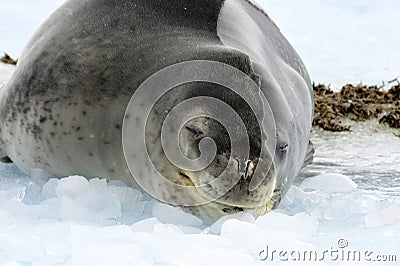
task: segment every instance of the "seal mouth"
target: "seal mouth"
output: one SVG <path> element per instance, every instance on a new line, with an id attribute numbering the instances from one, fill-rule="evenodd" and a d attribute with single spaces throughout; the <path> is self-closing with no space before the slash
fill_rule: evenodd
<path id="1" fill-rule="evenodd" d="M 197 192 L 196 186 L 190 177 L 181 171 L 178 171 L 179 179 L 182 183 L 182 185 L 190 187 L 194 187 L 196 190 Z"/>
<path id="2" fill-rule="evenodd" d="M 263 215 L 268 212 L 272 210 L 274 205 L 272 199 L 270 199 L 267 204 L 259 206 L 252 208 L 231 207 L 228 207 L 221 210 L 227 215 L 236 213 L 241 212 L 246 212 L 250 213 L 256 218 Z"/>
<path id="3" fill-rule="evenodd" d="M 182 185 L 193 187 L 193 191 L 195 192 L 197 197 L 205 198 L 208 203 L 198 206 L 186 206 L 190 209 L 201 214 L 204 214 L 213 219 L 216 220 L 223 216 L 229 215 L 241 212 L 247 212 L 252 214 L 256 218 L 273 209 L 279 201 L 275 196 L 275 182 L 268 182 L 263 185 L 267 186 L 256 194 L 259 198 L 250 203 L 243 200 L 245 198 L 250 196 L 250 192 L 244 194 L 244 191 L 238 190 L 243 193 L 235 194 L 235 199 L 227 200 L 226 194 L 216 199 L 211 199 L 200 187 L 196 185 L 196 180 L 192 178 L 182 170 L 178 171 L 179 180 Z M 247 162 L 246 170 L 241 179 L 240 183 L 247 185 L 250 181 L 254 166 L 251 162 Z M 241 186 L 237 184 L 236 186 Z"/>
<path id="4" fill-rule="evenodd" d="M 201 215 L 205 215 L 215 221 L 222 217 L 227 215 L 231 215 L 242 212 L 251 214 L 255 218 L 257 218 L 272 210 L 276 206 L 276 202 L 273 197 L 268 200 L 266 204 L 252 207 L 243 207 L 232 205 L 225 204 L 217 201 L 213 201 L 207 204 L 193 207 L 188 207 L 189 210 L 195 213 L 199 213 Z"/>
<path id="5" fill-rule="evenodd" d="M 276 206 L 277 202 L 277 201 L 274 196 L 269 196 L 271 197 L 268 197 L 265 204 L 250 206 L 252 207 L 246 206 L 236 205 L 226 204 L 225 202 L 221 202 L 217 200 L 213 203 L 219 205 L 218 209 L 222 210 L 222 211 L 224 215 L 228 215 L 240 212 L 248 212 L 252 214 L 256 218 L 272 210 Z"/>

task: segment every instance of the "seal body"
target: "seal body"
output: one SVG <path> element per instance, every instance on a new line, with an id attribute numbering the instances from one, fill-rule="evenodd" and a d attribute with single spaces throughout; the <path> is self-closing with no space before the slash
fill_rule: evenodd
<path id="1" fill-rule="evenodd" d="M 36 167 L 58 177 L 78 174 L 88 177 L 103 177 L 121 180 L 130 185 L 136 184 L 125 162 L 121 138 L 126 107 L 136 88 L 154 73 L 173 64 L 194 60 L 207 60 L 219 62 L 235 67 L 253 79 L 267 98 L 274 116 L 276 131 L 276 150 L 271 158 L 273 166 L 266 179 L 257 191 L 250 192 L 243 188 L 232 189 L 224 199 L 192 209 L 213 219 L 235 211 L 256 209 L 255 215 L 260 215 L 274 206 L 285 193 L 302 167 L 307 153 L 313 111 L 311 81 L 300 58 L 267 15 L 252 2 L 244 0 L 204 0 L 200 1 L 182 0 L 69 0 L 50 16 L 34 35 L 26 47 L 10 80 L 0 93 L 0 157 L 8 157 L 22 170 L 28 173 Z M 159 139 L 158 123 L 163 121 L 162 113 L 180 101 L 198 95 L 208 95 L 230 102 L 243 116 L 247 116 L 242 103 L 231 93 L 214 84 L 185 84 L 159 102 L 150 118 L 148 134 L 149 139 Z M 229 136 L 216 124 L 200 118 L 191 122 L 180 139 L 185 155 L 196 157 L 198 152 L 196 145 L 201 134 L 216 139 Z M 151 156 L 158 162 L 159 168 L 175 182 L 187 184 L 200 177 L 168 166 L 157 141 L 149 143 Z M 247 127 L 255 136 L 249 135 L 252 166 L 257 164 L 257 154 L 263 144 L 257 136 L 258 130 L 252 127 L 256 121 L 249 119 Z M 229 145 L 222 141 L 217 146 L 224 151 L 207 173 L 211 177 L 223 164 L 225 151 L 229 149 Z M 185 197 L 177 192 L 165 191 L 171 197 Z"/>

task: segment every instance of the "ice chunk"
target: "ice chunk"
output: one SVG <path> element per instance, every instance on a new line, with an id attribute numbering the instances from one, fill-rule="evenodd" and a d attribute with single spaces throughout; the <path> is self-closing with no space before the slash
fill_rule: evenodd
<path id="1" fill-rule="evenodd" d="M 61 197 L 60 202 L 60 218 L 64 221 L 76 220 L 77 221 L 97 221 L 96 213 L 82 206 L 69 197 Z"/>
<path id="2" fill-rule="evenodd" d="M 0 209 L 0 228 L 5 228 L 12 225 L 14 222 L 15 224 L 15 218 L 6 211 Z"/>
<path id="3" fill-rule="evenodd" d="M 9 189 L 5 194 L 6 194 L 6 199 L 10 200 L 17 201 L 21 202 L 24 198 L 26 193 L 26 187 L 24 186 L 17 186 L 17 187 Z"/>
<path id="4" fill-rule="evenodd" d="M 4 266 L 20 266 L 20 264 L 16 261 L 7 261 L 2 264 Z"/>
<path id="5" fill-rule="evenodd" d="M 231 219 L 235 219 L 241 221 L 249 223 L 254 223 L 255 219 L 253 215 L 251 213 L 247 212 L 241 212 L 230 215 L 229 215 L 222 217 L 219 219 L 214 223 L 211 226 L 208 230 L 209 233 L 214 234 L 220 234 L 221 232 L 222 227 L 225 222 Z"/>
<path id="6" fill-rule="evenodd" d="M 342 220 L 350 218 L 356 218 L 357 214 L 362 214 L 370 212 L 376 208 L 375 204 L 369 198 L 364 195 L 362 195 L 358 192 L 351 192 L 353 193 L 341 194 L 336 194 L 319 203 L 312 206 L 309 206 L 308 210 L 313 216 L 329 220 Z"/>
<path id="7" fill-rule="evenodd" d="M 267 240 L 264 238 L 264 234 L 261 228 L 254 224 L 250 222 L 233 219 L 230 219 L 222 224 L 221 232 L 221 236 L 225 239 L 230 240 L 236 247 L 246 251 L 252 254 L 257 255 L 261 249 L 265 244 Z"/>
<path id="8" fill-rule="evenodd" d="M 380 211 L 378 211 L 368 214 L 365 218 L 366 226 L 369 227 L 377 227 L 385 225 L 400 225 L 400 206 L 391 206 L 389 207 L 384 209 Z"/>
<path id="9" fill-rule="evenodd" d="M 117 180 L 111 180 L 108 182 L 108 186 L 123 187 L 128 187 L 123 181 Z"/>
<path id="10" fill-rule="evenodd" d="M 116 195 L 119 199 L 121 207 L 121 211 L 124 213 L 135 214 L 139 214 L 143 213 L 144 209 L 145 202 L 141 201 L 143 200 L 143 194 L 138 190 L 125 186 L 110 186 L 110 182 L 109 185 L 108 189 L 112 194 Z"/>
<path id="11" fill-rule="evenodd" d="M 178 208 L 166 204 L 160 203 L 155 203 L 153 206 L 153 210 L 152 212 L 155 218 L 156 217 L 160 222 L 165 223 L 169 223 L 178 225 L 195 226 L 201 226 L 203 222 L 202 221 L 201 219 Z"/>
<path id="12" fill-rule="evenodd" d="M 338 193 L 348 192 L 353 190 L 357 187 L 356 183 L 346 176 L 339 174 L 329 173 L 331 174 L 322 174 L 315 177 L 305 179 L 299 187 L 306 191 L 313 190 L 319 190 L 323 191 L 327 193 L 331 193 L 340 192 Z"/>
<path id="13" fill-rule="evenodd" d="M 54 179 L 50 179 L 46 184 L 45 183 L 42 189 L 41 195 L 43 199 L 47 199 L 54 198 L 57 196 L 56 193 L 56 188 L 58 187 L 59 181 L 58 179 L 52 178 Z"/>
<path id="14" fill-rule="evenodd" d="M 110 219 L 112 225 L 116 223 L 111 221 L 121 216 L 121 209 L 119 197 L 111 190 L 107 187 L 107 183 L 105 179 L 94 178 L 89 181 L 83 177 L 77 176 L 71 176 L 73 177 L 64 178 L 58 181 L 56 180 L 51 180 L 43 187 L 42 196 L 45 199 L 50 199 L 55 196 L 57 197 L 56 205 L 59 209 L 59 215 L 62 220 L 67 221 L 72 220 L 76 221 L 95 222 L 103 223 Z M 47 201 L 48 205 L 54 205 L 55 201 Z"/>
<path id="15" fill-rule="evenodd" d="M 59 197 L 67 196 L 68 197 L 74 198 L 83 191 L 87 190 L 89 187 L 89 181 L 85 178 L 81 176 L 73 176 L 65 178 L 64 178 L 60 180 L 58 185 L 56 189 L 56 195 Z"/>
<path id="16" fill-rule="evenodd" d="M 165 237 L 174 236 L 183 234 L 183 232 L 178 225 L 172 224 L 171 223 L 167 224 L 161 223 L 159 223 L 154 225 L 154 232 L 157 236 L 158 235 Z"/>
<path id="17" fill-rule="evenodd" d="M 90 189 L 85 193 L 80 194 L 76 199 L 76 203 L 80 206 L 84 207 L 88 210 L 94 213 L 99 217 L 103 219 L 109 219 L 116 218 L 121 216 L 121 208 L 118 196 L 114 194 L 107 190 Z"/>
<path id="18" fill-rule="evenodd" d="M 135 232 L 150 232 L 154 231 L 154 228 L 156 224 L 160 224 L 160 221 L 156 218 L 149 218 L 135 223 L 129 227 Z"/>
<path id="19" fill-rule="evenodd" d="M 256 220 L 255 224 L 266 231 L 271 233 L 280 232 L 287 237 L 289 236 L 294 237 L 298 239 L 307 240 L 318 232 L 319 224 L 318 220 L 314 217 L 306 213 L 302 212 L 295 214 L 297 215 L 291 216 L 277 211 L 273 211 L 261 217 Z"/>
<path id="20" fill-rule="evenodd" d="M 133 233 L 127 225 L 103 227 L 79 225 L 72 225 L 70 234 L 71 244 L 71 256 L 66 265 L 147 265 L 141 263 L 141 259 L 139 255 L 141 251 L 141 242 L 146 240 L 140 239 L 135 239 Z"/>
<path id="21" fill-rule="evenodd" d="M 106 179 L 102 178 L 102 179 L 97 178 L 93 178 L 89 180 L 89 186 L 91 189 L 100 190 L 98 189 L 103 189 L 107 187 L 107 183 Z"/>
<path id="22" fill-rule="evenodd" d="M 35 169 L 31 169 L 31 171 L 30 175 L 33 180 L 49 180 L 49 179 L 54 176 L 50 174 L 43 170 L 38 168 L 33 168 Z"/>

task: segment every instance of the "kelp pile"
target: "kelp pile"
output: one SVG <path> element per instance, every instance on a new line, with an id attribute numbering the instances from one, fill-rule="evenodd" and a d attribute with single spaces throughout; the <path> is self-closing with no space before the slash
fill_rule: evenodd
<path id="1" fill-rule="evenodd" d="M 12 58 L 11 57 L 11 56 L 6 53 L 4 53 L 4 55 L 0 57 L 0 62 L 2 62 L 6 64 L 16 65 L 18 60 L 16 60 Z"/>
<path id="2" fill-rule="evenodd" d="M 346 118 L 355 121 L 364 121 L 375 118 L 381 123 L 393 128 L 400 128 L 400 84 L 399 83 L 388 90 L 384 90 L 382 86 L 368 86 L 361 84 L 356 85 L 348 84 L 342 87 L 339 92 L 335 92 L 327 86 L 323 84 L 313 85 L 315 106 L 314 120 L 313 124 L 327 130 L 337 132 L 350 130 L 350 126 L 342 124 Z"/>

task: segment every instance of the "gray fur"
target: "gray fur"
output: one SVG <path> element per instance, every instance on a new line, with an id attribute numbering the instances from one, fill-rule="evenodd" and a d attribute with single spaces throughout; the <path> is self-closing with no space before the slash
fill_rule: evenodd
<path id="1" fill-rule="evenodd" d="M 135 183 L 127 168 L 122 150 L 121 129 L 127 104 L 138 86 L 153 73 L 175 63 L 193 60 L 209 60 L 222 62 L 238 68 L 257 82 L 270 103 L 277 123 L 277 154 L 273 166 L 261 188 L 253 192 L 247 191 L 248 181 L 244 180 L 236 187 L 216 202 L 192 209 L 214 219 L 226 214 L 243 210 L 255 210 L 256 216 L 272 208 L 286 191 L 301 168 L 307 149 L 313 109 L 310 79 L 300 58 L 266 14 L 247 0 L 201 0 L 69 0 L 56 11 L 38 30 L 27 45 L 19 61 L 15 73 L 0 93 L 0 157 L 9 157 L 20 168 L 26 172 L 39 168 L 56 176 L 78 175 L 104 177 L 121 180 L 131 185 Z M 155 110 L 149 134 L 154 144 L 151 156 L 159 160 L 160 169 L 181 183 L 181 174 L 193 180 L 212 177 L 222 168 L 230 144 L 224 140 L 227 134 L 216 123 L 194 120 L 180 140 L 188 156 L 197 156 L 196 140 L 196 127 L 202 133 L 219 140 L 219 157 L 203 177 L 181 172 L 167 165 L 158 142 L 157 121 L 162 121 L 163 108 L 168 108 L 180 101 L 198 94 L 217 97 L 230 102 L 242 116 L 248 118 L 246 126 L 252 134 L 250 138 L 252 164 L 257 164 L 257 157 L 260 147 L 260 130 L 245 105 L 232 95 L 209 84 L 187 84 L 182 86 L 181 92 L 163 100 L 159 111 Z"/>

